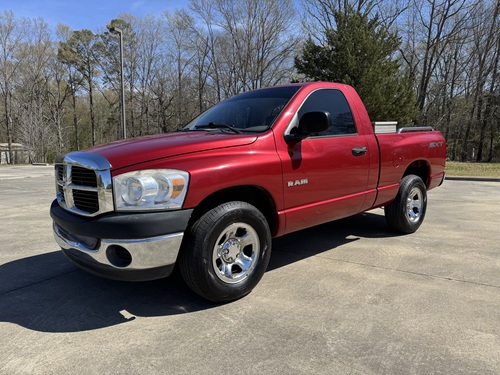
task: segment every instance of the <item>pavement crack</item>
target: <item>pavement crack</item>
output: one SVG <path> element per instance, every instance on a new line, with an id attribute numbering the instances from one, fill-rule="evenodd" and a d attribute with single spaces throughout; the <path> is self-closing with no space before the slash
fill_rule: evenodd
<path id="1" fill-rule="evenodd" d="M 333 258 L 320 255 L 321 254 L 312 255 L 308 253 L 297 251 L 286 251 L 292 253 L 303 255 L 310 257 L 315 257 L 327 260 L 334 261 L 362 266 L 376 269 L 380 269 L 385 270 L 407 274 L 426 277 L 442 280 L 462 283 L 493 288 L 500 289 L 499 285 L 484 283 L 473 281 L 444 276 L 440 276 L 426 273 L 399 269 L 377 265 L 370 264 L 359 262 L 351 261 L 343 259 Z"/>
<path id="2" fill-rule="evenodd" d="M 350 261 L 334 258 L 330 258 L 326 257 L 318 256 L 319 258 L 332 260 L 344 263 L 354 264 L 371 268 L 380 269 L 396 272 L 413 275 L 427 277 L 441 280 L 450 281 L 469 284 L 473 285 L 489 287 L 500 289 L 500 285 L 496 285 L 467 280 L 454 278 L 452 277 L 441 276 L 420 272 L 404 270 L 394 268 L 368 264 L 359 262 Z"/>
<path id="3" fill-rule="evenodd" d="M 67 272 L 59 274 L 39 280 L 25 285 L 20 286 L 10 290 L 5 291 L 0 293 L 0 296 L 6 296 L 10 294 L 33 286 L 36 285 L 50 281 L 59 277 L 68 275 L 72 273 L 78 272 L 80 270 L 72 270 Z"/>

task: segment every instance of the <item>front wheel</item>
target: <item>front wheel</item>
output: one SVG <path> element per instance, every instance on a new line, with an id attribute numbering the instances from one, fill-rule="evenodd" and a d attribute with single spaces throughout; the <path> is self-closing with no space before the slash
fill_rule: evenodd
<path id="1" fill-rule="evenodd" d="M 184 279 L 190 288 L 198 294 L 207 299 L 216 302 L 226 302 L 238 299 L 251 292 L 263 276 L 269 262 L 271 250 L 271 235 L 266 219 L 258 209 L 248 203 L 236 201 L 222 204 L 207 212 L 196 221 L 190 229 L 180 255 L 180 269 Z"/>
<path id="2" fill-rule="evenodd" d="M 426 187 L 421 178 L 415 175 L 409 175 L 404 177 L 401 181 L 398 193 L 394 201 L 389 205 L 384 207 L 386 220 L 391 228 L 401 233 L 406 234 L 414 233 L 419 228 L 423 221 L 426 213 L 427 200 Z"/>

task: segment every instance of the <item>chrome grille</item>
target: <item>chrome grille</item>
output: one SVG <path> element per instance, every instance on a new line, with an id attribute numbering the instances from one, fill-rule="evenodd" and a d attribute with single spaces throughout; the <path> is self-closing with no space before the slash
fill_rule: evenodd
<path id="1" fill-rule="evenodd" d="M 67 210 L 83 216 L 95 216 L 102 213 L 113 211 L 112 187 L 111 182 L 110 164 L 107 160 L 99 155 L 81 152 L 71 153 L 56 161 L 55 167 L 56 187 L 57 200 L 60 206 Z"/>
<path id="2" fill-rule="evenodd" d="M 98 196 L 97 192 L 91 191 L 87 191 L 73 190 L 73 199 L 75 207 L 80 210 L 88 212 L 92 214 L 99 210 L 99 205 Z"/>
<path id="3" fill-rule="evenodd" d="M 59 180 L 62 180 L 63 178 L 63 169 L 64 169 L 62 165 L 57 165 L 55 166 L 56 170 L 56 175 Z"/>
<path id="4" fill-rule="evenodd" d="M 86 186 L 93 187 L 97 187 L 97 180 L 95 172 L 92 170 L 76 166 L 72 166 L 72 182 L 76 185 Z"/>
<path id="5" fill-rule="evenodd" d="M 62 184 L 64 174 L 63 176 L 63 174 L 64 166 L 59 164 L 60 165 L 55 165 L 56 175 L 56 183 L 57 195 L 62 197 L 60 198 L 63 199 L 64 199 L 64 188 Z"/>

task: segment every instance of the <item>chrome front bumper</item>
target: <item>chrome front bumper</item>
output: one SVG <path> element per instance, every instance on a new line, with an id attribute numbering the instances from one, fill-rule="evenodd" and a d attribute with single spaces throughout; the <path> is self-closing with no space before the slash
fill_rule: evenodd
<path id="1" fill-rule="evenodd" d="M 53 229 L 55 240 L 69 258 L 82 268 L 104 277 L 115 279 L 135 281 L 148 280 L 168 276 L 173 268 L 179 252 L 184 232 L 174 233 L 162 236 L 140 239 L 102 239 L 73 235 L 62 228 L 54 222 Z M 148 270 L 153 271 L 148 275 Z"/>

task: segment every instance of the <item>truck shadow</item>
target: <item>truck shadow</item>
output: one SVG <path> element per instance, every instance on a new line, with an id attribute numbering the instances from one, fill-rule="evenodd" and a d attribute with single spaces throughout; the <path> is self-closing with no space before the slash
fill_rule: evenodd
<path id="1" fill-rule="evenodd" d="M 60 251 L 53 252 L 22 259 L 0 266 L 0 322 L 10 322 L 32 330 L 47 332 L 76 332 L 98 329 L 128 322 L 140 317 L 168 316 L 182 314 L 216 307 L 217 305 L 204 300 L 191 292 L 177 273 L 166 279 L 134 283 L 122 282 L 100 278 L 79 269 L 68 261 Z"/>
<path id="2" fill-rule="evenodd" d="M 270 271 L 318 254 L 327 251 L 338 248 L 348 243 L 359 240 L 361 238 L 385 238 L 398 236 L 398 234 L 390 230 L 386 223 L 384 216 L 376 213 L 378 211 L 366 212 L 354 216 L 313 227 L 281 237 L 274 239 L 270 263 L 267 270 Z"/>
<path id="3" fill-rule="evenodd" d="M 32 330 L 47 332 L 75 332 L 98 329 L 128 322 L 141 317 L 170 316 L 221 307 L 220 305 L 208 302 L 191 292 L 177 272 L 167 279 L 137 283 L 128 283 L 103 279 L 80 270 L 68 262 L 59 250 L 50 253 L 17 260 L 0 266 L 0 322 L 10 322 Z M 360 237 L 384 237 L 393 236 L 386 226 L 383 216 L 370 213 L 364 213 L 354 217 L 312 228 L 274 240 L 271 260 L 268 272 L 314 255 L 337 248 Z"/>

